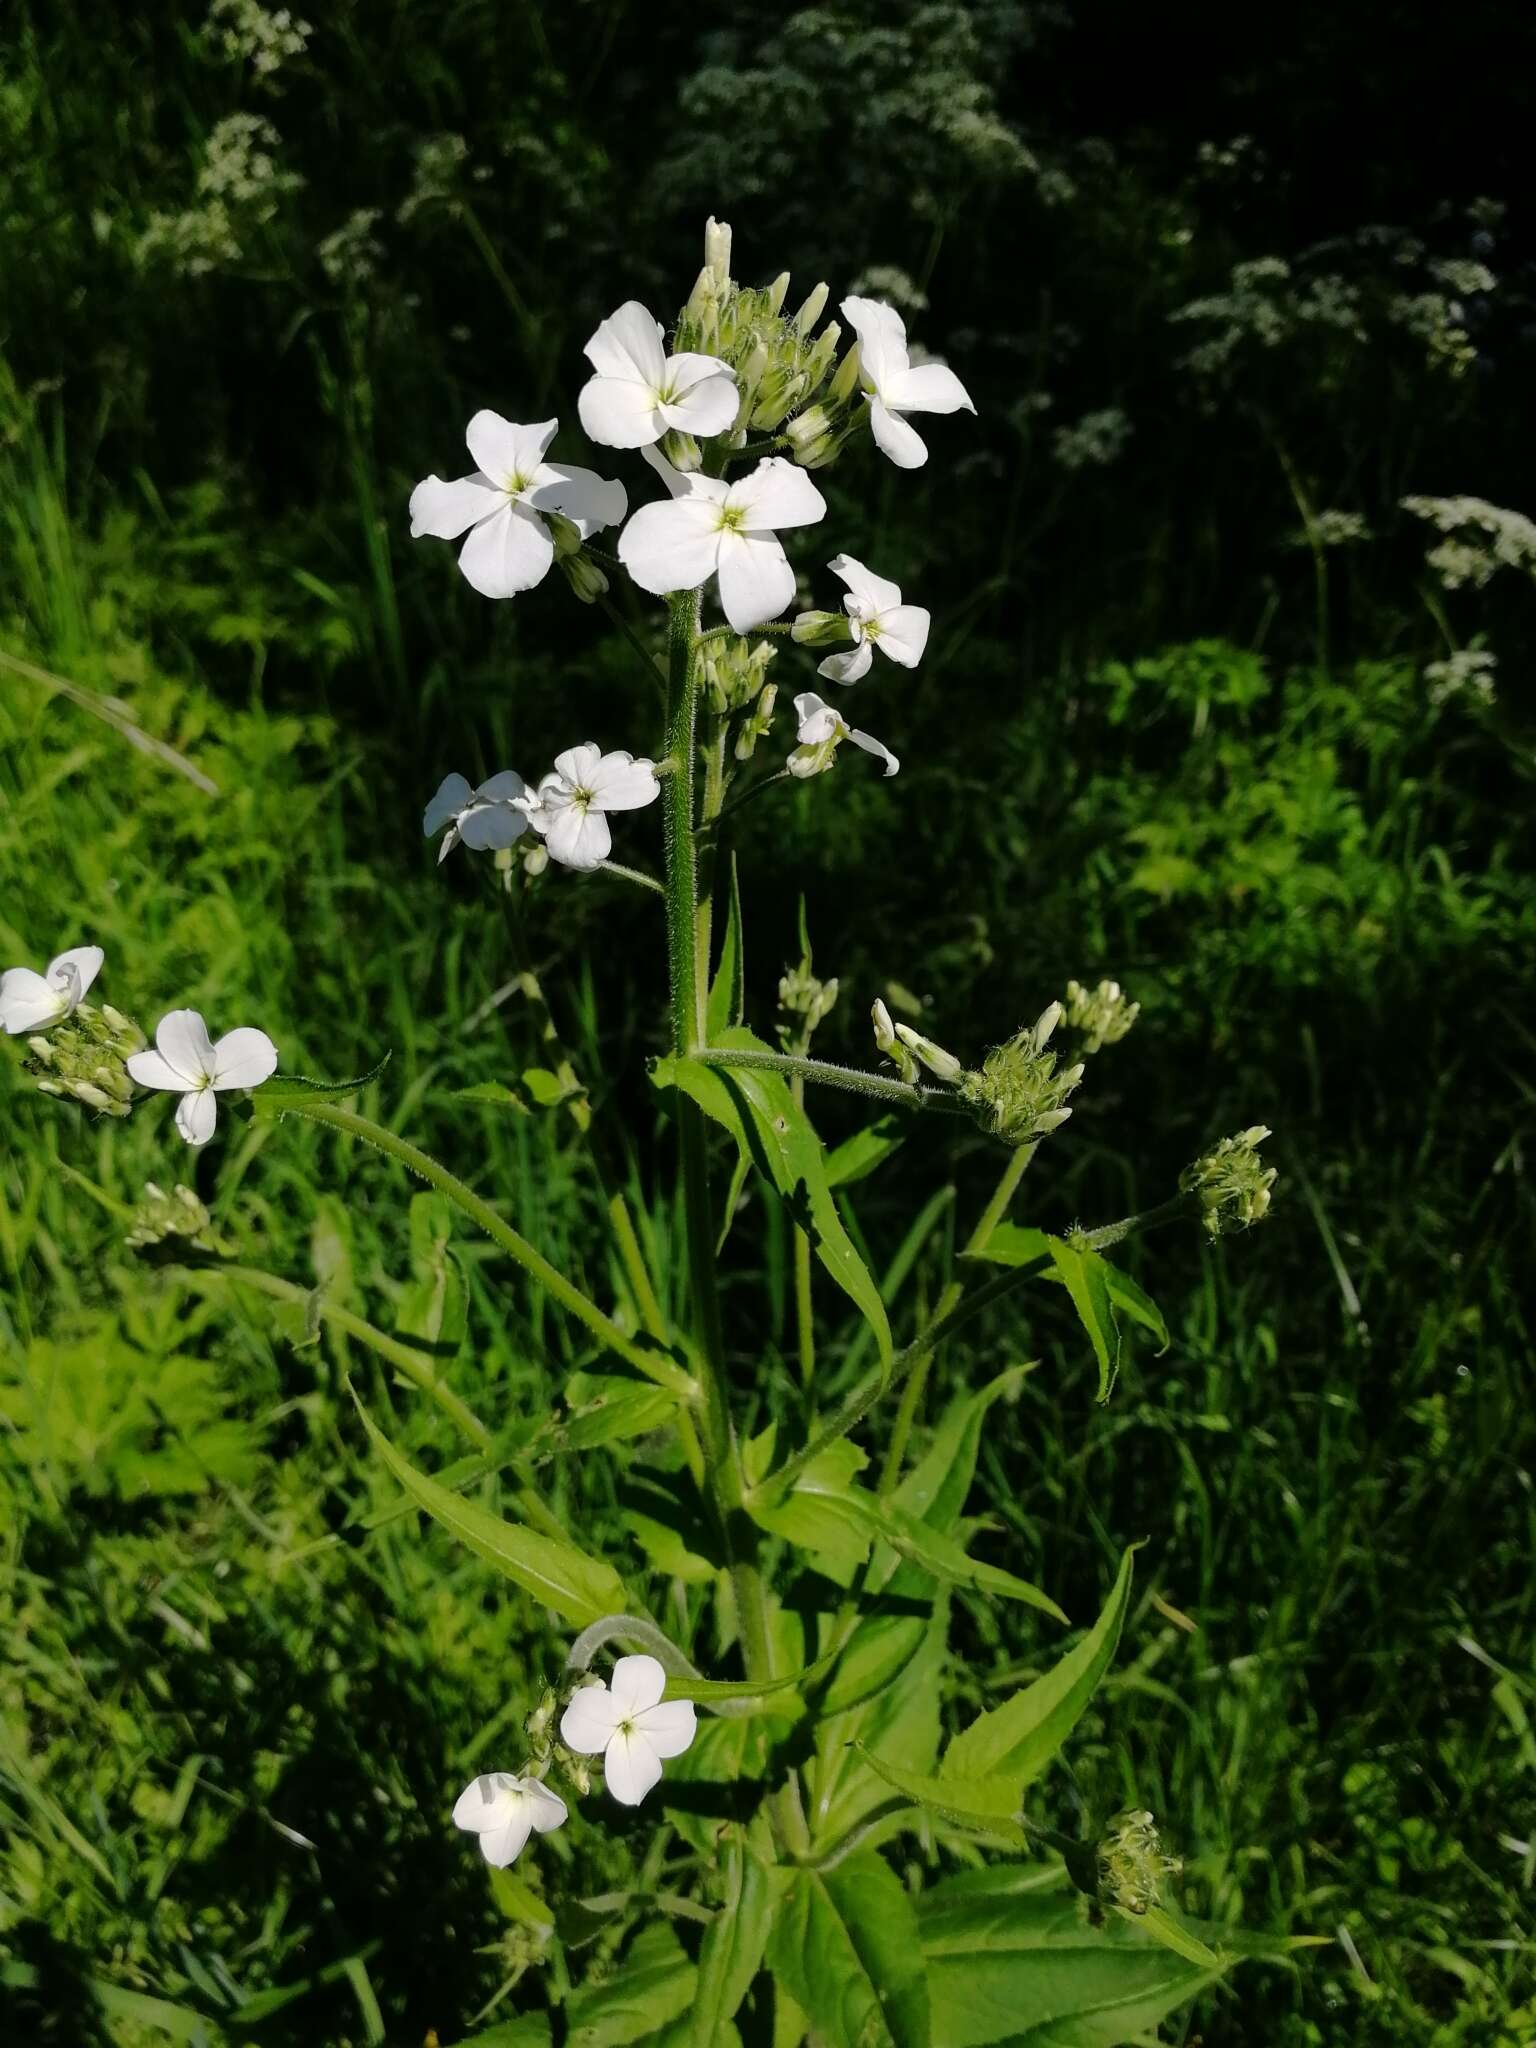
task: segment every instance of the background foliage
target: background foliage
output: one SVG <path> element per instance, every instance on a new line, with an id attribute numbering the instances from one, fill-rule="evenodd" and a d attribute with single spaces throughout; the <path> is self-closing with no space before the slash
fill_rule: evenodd
<path id="1" fill-rule="evenodd" d="M 415 819 L 444 769 L 536 768 L 573 737 L 649 744 L 623 656 L 559 588 L 492 609 L 404 533 L 410 482 L 447 464 L 475 405 L 535 418 L 573 390 L 582 340 L 617 298 L 680 299 L 710 210 L 734 221 L 738 270 L 889 292 L 979 404 L 915 478 L 851 457 L 818 480 L 878 515 L 867 557 L 936 609 L 934 656 L 869 712 L 907 764 L 895 785 L 843 772 L 748 814 L 749 1001 L 764 1020 L 806 896 L 818 967 L 843 981 L 826 1049 L 861 1056 L 873 994 L 971 1051 L 1002 1038 L 1074 976 L 1117 975 L 1145 1007 L 1030 1180 L 1037 1220 L 1054 1227 L 1152 1201 L 1207 1139 L 1260 1118 L 1277 1129 L 1284 1201 L 1262 1235 L 1215 1252 L 1161 1239 L 1139 1261 L 1175 1333 L 1095 1409 L 1092 1361 L 1049 1302 L 956 1346 L 929 1397 L 1040 1358 L 982 1448 L 998 1555 L 1091 1615 L 1120 1541 L 1150 1534 L 1118 1670 L 1040 1809 L 1065 1828 L 1131 1802 L 1155 1808 L 1197 1912 L 1339 1939 L 1293 1972 L 1252 1972 L 1193 2010 L 1189 2039 L 1437 2043 L 1533 2040 L 1531 1418 L 1532 839 L 1529 562 L 1448 591 L 1402 496 L 1467 494 L 1528 510 L 1534 292 L 1522 169 L 1534 36 L 1516 9 L 1408 10 L 1390 37 L 1366 9 L 1256 14 L 1175 63 L 1144 12 L 962 0 L 788 10 L 338 3 L 303 34 L 243 0 L 144 9 L 16 0 L 0 33 L 0 952 L 21 962 L 90 935 L 108 948 L 108 996 L 150 1016 L 173 997 L 270 1029 L 298 1071 L 356 1073 L 394 1049 L 370 1110 L 432 1136 L 579 1270 L 598 1209 L 566 1116 L 440 1106 L 450 1090 L 540 1063 L 544 1012 L 508 981 L 534 961 L 586 1073 L 602 1034 L 600 1126 L 664 1251 L 673 1195 L 645 1081 L 658 936 L 597 883 L 552 876 L 516 927 L 468 861 L 434 874 Z M 294 1311 L 156 1276 L 121 1243 L 144 1181 L 194 1172 L 153 1104 L 106 1130 L 35 1095 L 1 1062 L 0 1989 L 28 2040 L 455 2041 L 538 1949 L 445 1818 L 453 1791 L 535 1701 L 554 1644 L 543 1619 L 401 1510 L 344 1400 L 349 1369 L 429 1463 L 452 1444 L 440 1413 Z M 242 1258 L 405 1330 L 430 1313 L 452 1387 L 484 1416 L 546 1418 L 584 1354 L 475 1243 L 443 1244 L 379 1161 L 292 1126 L 241 1128 L 196 1164 L 199 1191 Z M 858 1213 L 901 1318 L 945 1283 L 955 1202 L 979 1199 L 986 1161 L 920 1132 Z M 957 1630 L 977 1704 L 1045 1654 L 1028 1617 L 973 1606 Z M 568 1512 L 613 1526 L 646 1487 L 643 1441 L 613 1497 L 603 1461 L 560 1456 L 556 1429 L 531 1451 Z M 731 1293 L 774 1305 L 752 1371 L 768 1419 L 788 1342 L 786 1250 L 763 1217 L 763 1272 L 732 1266 Z M 548 1846 L 604 1889 L 603 1835 L 577 1825 Z M 216 796 L 124 739 L 122 717 L 192 757 Z"/>

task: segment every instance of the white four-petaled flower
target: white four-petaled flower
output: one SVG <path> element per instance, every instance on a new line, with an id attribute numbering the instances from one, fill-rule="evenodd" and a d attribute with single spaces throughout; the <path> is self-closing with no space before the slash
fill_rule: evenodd
<path id="1" fill-rule="evenodd" d="M 199 1148 L 210 1140 L 217 1124 L 217 1092 L 254 1088 L 270 1078 L 277 1065 L 277 1049 L 266 1033 L 253 1027 L 236 1028 L 213 1043 L 201 1014 L 189 1008 L 166 1013 L 156 1029 L 156 1049 L 133 1054 L 124 1062 L 131 1079 L 145 1087 L 181 1094 L 175 1120 L 178 1131 L 189 1144 Z"/>
<path id="2" fill-rule="evenodd" d="M 732 629 L 742 634 L 776 617 L 793 598 L 795 578 L 776 532 L 818 522 L 826 512 L 825 499 L 803 470 L 778 456 L 761 460 L 751 473 L 734 482 L 676 470 L 650 448 L 644 457 L 666 482 L 672 501 L 643 505 L 629 521 L 618 541 L 618 554 L 636 584 L 655 595 L 700 587 L 712 573 L 718 576 L 721 603 Z"/>
<path id="3" fill-rule="evenodd" d="M 516 802 L 526 794 L 526 783 L 513 771 L 506 769 L 474 789 L 460 773 L 446 775 L 423 815 L 423 832 L 428 838 L 447 824 L 438 857 L 440 863 L 460 840 L 473 851 L 509 848 L 528 827 L 528 815 Z"/>
<path id="4" fill-rule="evenodd" d="M 616 1660 L 608 1685 L 599 1683 L 584 1687 L 573 1696 L 562 1717 L 560 1733 L 566 1747 L 582 1755 L 603 1755 L 605 1780 L 611 1795 L 624 1805 L 637 1806 L 662 1777 L 662 1759 L 679 1756 L 691 1746 L 696 1730 L 696 1711 L 691 1701 L 662 1701 L 666 1675 L 660 1661 L 647 1655 L 631 1655 Z"/>
<path id="5" fill-rule="evenodd" d="M 454 539 L 467 532 L 458 560 L 467 581 L 485 597 L 503 598 L 538 585 L 551 567 L 555 545 L 542 513 L 558 513 L 575 525 L 583 539 L 623 519 L 628 499 L 623 485 L 585 469 L 546 462 L 543 457 L 559 425 L 555 419 L 532 425 L 513 424 L 492 410 L 476 412 L 465 433 L 477 470 L 467 476 L 447 481 L 432 475 L 414 487 L 410 501 L 411 535 Z"/>
<path id="6" fill-rule="evenodd" d="M 577 403 L 582 425 L 592 442 L 623 449 L 654 445 L 669 429 L 706 437 L 733 427 L 740 401 L 733 370 L 718 357 L 698 353 L 664 354 L 662 325 L 637 301 L 628 301 L 601 323 L 583 349 L 596 373 L 582 389 Z"/>
<path id="7" fill-rule="evenodd" d="M 802 693 L 794 699 L 799 745 L 789 757 L 787 764 L 790 774 L 807 779 L 832 766 L 837 747 L 844 739 L 882 760 L 886 777 L 897 774 L 900 764 L 898 758 L 880 741 L 867 733 L 849 726 L 837 711 L 814 693 Z"/>
<path id="8" fill-rule="evenodd" d="M 498 1868 L 510 1865 L 522 1850 L 531 1832 L 548 1833 L 563 1825 L 569 1814 L 565 1801 L 537 1779 L 499 1772 L 479 1775 L 458 1798 L 451 1816 L 456 1827 L 477 1834 L 485 1861 Z"/>
<path id="9" fill-rule="evenodd" d="M 840 308 L 859 339 L 859 383 L 869 401 L 872 433 L 878 446 L 898 467 L 915 468 L 927 462 L 927 446 L 903 415 L 914 412 L 949 413 L 962 409 L 975 412 L 974 404 L 956 374 L 940 362 L 911 365 L 904 322 L 894 308 L 867 298 L 849 297 Z"/>
<path id="10" fill-rule="evenodd" d="M 0 977 L 0 1025 L 10 1036 L 43 1030 L 72 1014 L 94 981 L 104 961 L 103 949 L 91 945 L 68 950 L 52 959 L 42 974 L 24 966 L 8 969 Z"/>
<path id="11" fill-rule="evenodd" d="M 899 586 L 876 575 L 850 555 L 840 554 L 828 566 L 849 587 L 843 603 L 855 642 L 852 652 L 830 655 L 818 665 L 818 673 L 841 684 L 852 684 L 869 671 L 874 646 L 900 665 L 910 668 L 917 666 L 925 650 L 930 628 L 930 614 L 925 608 L 902 604 Z"/>
<path id="12" fill-rule="evenodd" d="M 551 858 L 573 868 L 591 871 L 601 866 L 611 852 L 611 833 L 606 813 L 646 807 L 661 794 L 653 762 L 620 750 L 604 754 L 595 743 L 583 743 L 557 755 L 554 772 L 542 778 L 535 793 L 517 800 L 531 824 L 544 839 Z"/>

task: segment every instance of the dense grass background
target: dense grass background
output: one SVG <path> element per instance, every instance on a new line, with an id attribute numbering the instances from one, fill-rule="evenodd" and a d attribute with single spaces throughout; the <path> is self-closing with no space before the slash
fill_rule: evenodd
<path id="1" fill-rule="evenodd" d="M 1132 11 L 951 3 L 645 16 L 624 6 L 338 5 L 271 75 L 226 43 L 250 11 L 18 3 L 0 35 L 0 960 L 36 962 L 89 934 L 108 949 L 107 997 L 149 1021 L 174 999 L 269 1028 L 299 1072 L 358 1073 L 391 1048 L 370 1112 L 439 1146 L 606 1299 L 623 1280 L 593 1265 L 601 1191 L 569 1119 L 466 1109 L 451 1092 L 543 1059 L 544 1011 L 504 985 L 532 960 L 593 1098 L 604 1151 L 666 1259 L 673 1170 L 642 1062 L 658 1041 L 659 937 L 607 881 L 551 877 L 515 919 L 467 861 L 435 872 L 415 820 L 442 771 L 537 765 L 575 737 L 655 744 L 623 650 L 557 586 L 492 609 L 404 530 L 409 483 L 450 463 L 472 408 L 573 414 L 582 339 L 620 297 L 681 298 L 708 210 L 736 223 L 738 274 L 891 290 L 967 378 L 982 418 L 937 425 L 929 469 L 899 477 L 864 451 L 825 474 L 834 527 L 936 611 L 933 657 L 867 702 L 907 765 L 889 788 L 850 769 L 746 813 L 749 1003 L 765 1025 L 805 895 L 819 967 L 844 983 L 826 1047 L 862 1058 L 868 1000 L 897 983 L 945 1041 L 979 1051 L 1077 977 L 1119 976 L 1145 1009 L 1032 1173 L 1021 1215 L 1050 1227 L 1150 1202 L 1223 1129 L 1272 1123 L 1282 1196 L 1264 1232 L 1218 1249 L 1155 1238 L 1136 1262 L 1175 1333 L 1096 1409 L 1090 1360 L 1052 1304 L 989 1326 L 936 1369 L 930 1399 L 1016 1358 L 1042 1361 L 986 1447 L 981 1480 L 1012 1563 L 1088 1614 L 1119 1541 L 1150 1536 L 1119 1670 L 1047 1795 L 1061 1826 L 1145 1803 L 1186 1862 L 1185 1903 L 1220 1918 L 1339 1937 L 1292 1972 L 1247 1974 L 1187 2020 L 1187 2040 L 1449 2044 L 1534 2040 L 1530 1177 L 1533 1112 L 1531 566 L 1447 593 L 1402 495 L 1468 493 L 1528 511 L 1535 280 L 1520 160 L 1534 38 L 1511 9 L 1409 10 L 1390 37 L 1362 11 L 1293 10 L 1176 62 Z M 105 1127 L 39 1096 L 0 1060 L 0 1996 L 18 2040 L 140 2043 L 215 2027 L 269 2043 L 455 2040 L 530 1957 L 445 1821 L 450 1792 L 533 1703 L 554 1643 L 541 1619 L 411 1517 L 363 1451 L 342 1383 L 351 1370 L 430 1463 L 457 1448 L 434 1405 L 249 1292 L 157 1274 L 122 1245 L 143 1182 L 191 1176 L 241 1259 L 393 1323 L 444 1267 L 384 1164 L 312 1129 L 240 1127 L 193 1166 L 156 1101 Z M 477 1243 L 457 1242 L 469 1323 L 450 1381 L 581 1526 L 605 1526 L 644 1466 L 561 1456 L 537 1426 L 584 1352 Z M 984 1148 L 916 1133 L 856 1209 L 905 1327 L 940 1287 L 990 1177 Z M 728 1267 L 741 1376 L 768 1415 L 791 1403 L 785 1245 L 749 1208 Z M 1046 1646 L 977 1607 L 962 1635 L 977 1696 L 1018 1676 Z M 1497 657 L 1495 698 L 1427 671 L 1467 648 Z M 599 1888 L 604 1838 L 579 1824 L 550 1844 Z M 123 736 L 122 717 L 193 758 L 215 796 Z M 232 186 L 227 120 L 270 123 Z"/>

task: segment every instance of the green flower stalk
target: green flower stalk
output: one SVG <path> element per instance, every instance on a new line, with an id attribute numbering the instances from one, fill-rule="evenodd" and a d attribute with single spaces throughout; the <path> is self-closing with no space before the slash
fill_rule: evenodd
<path id="1" fill-rule="evenodd" d="M 1278 1170 L 1263 1167 L 1256 1148 L 1272 1134 L 1267 1126 L 1253 1126 L 1234 1136 L 1227 1137 L 1185 1169 L 1180 1179 L 1180 1188 L 1198 1199 L 1205 1229 L 1212 1238 L 1250 1227 L 1267 1215 Z"/>

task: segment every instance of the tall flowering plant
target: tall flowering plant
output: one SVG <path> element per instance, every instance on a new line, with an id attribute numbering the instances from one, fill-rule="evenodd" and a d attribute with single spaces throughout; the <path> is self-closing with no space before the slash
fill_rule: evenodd
<path id="1" fill-rule="evenodd" d="M 543 775 L 446 776 L 424 810 L 425 833 L 495 863 L 507 888 L 601 870 L 661 898 L 667 933 L 666 1047 L 650 1069 L 671 1110 L 681 1162 L 683 1285 L 662 1286 L 622 1196 L 606 1207 L 627 1298 L 605 1307 L 446 1165 L 342 1100 L 358 1087 L 283 1076 L 272 1040 L 248 1025 L 214 1039 L 196 1011 L 169 1010 L 151 1047 L 131 1019 L 84 1001 L 103 959 L 86 946 L 0 980 L 0 1025 L 24 1041 L 39 1086 L 103 1114 L 129 1114 L 138 1087 L 176 1094 L 175 1128 L 195 1147 L 215 1137 L 220 1092 L 361 1137 L 425 1182 L 588 1333 L 600 1368 L 580 1375 L 584 1448 L 664 1435 L 678 1476 L 676 1520 L 632 1516 L 634 1546 L 607 1555 L 523 1485 L 521 1519 L 490 1510 L 459 1484 L 417 1468 L 358 1399 L 359 1424 L 408 1497 L 569 1628 L 568 1652 L 522 1732 L 441 1810 L 476 1843 L 520 1932 L 516 2040 L 886 2048 L 1135 2040 L 1256 1944 L 1183 1916 L 1151 1815 L 1128 1811 L 1069 1839 L 1031 1815 L 1031 1789 L 1067 1742 L 1113 1661 L 1132 1592 L 1132 1550 L 1119 1556 L 1100 1614 L 1059 1653 L 1049 1638 L 1070 1623 L 1049 1592 L 975 1549 L 966 1510 L 988 1411 L 1018 1392 L 1020 1366 L 962 1390 L 922 1441 L 914 1434 L 931 1360 L 996 1304 L 1050 1281 L 1076 1311 L 1108 1399 L 1127 1323 L 1167 1340 L 1154 1302 L 1106 1255 L 1131 1234 L 1186 1218 L 1214 1236 L 1262 1217 L 1275 1174 L 1259 1160 L 1262 1126 L 1220 1141 L 1152 1211 L 1055 1235 L 1014 1215 L 1031 1161 L 1065 1127 L 1090 1066 L 1137 1017 L 1116 983 L 1075 983 L 1000 1047 L 955 1052 L 873 1003 L 871 1065 L 820 1060 L 813 1037 L 840 994 L 805 955 L 783 978 L 773 1040 L 743 1014 L 743 931 L 728 844 L 736 811 L 775 783 L 826 776 L 849 743 L 895 776 L 897 754 L 845 717 L 846 692 L 925 658 L 931 616 L 837 536 L 825 565 L 843 586 L 839 609 L 786 615 L 828 509 L 814 474 L 863 440 L 902 470 L 929 460 L 912 418 L 975 410 L 954 370 L 914 356 L 897 312 L 865 298 L 842 302 L 852 341 L 824 322 L 826 286 L 786 313 L 787 276 L 760 290 L 732 280 L 729 229 L 709 223 L 704 267 L 671 331 L 631 300 L 596 328 L 576 409 L 591 442 L 641 457 L 626 483 L 550 458 L 559 422 L 516 423 L 482 409 L 465 431 L 472 471 L 415 487 L 411 533 L 459 544 L 459 569 L 488 600 L 524 599 L 557 565 L 580 600 L 606 605 L 617 575 L 666 606 L 665 662 L 611 609 L 665 707 L 661 730 L 573 740 Z M 931 1114 L 979 1126 L 997 1146 L 998 1183 L 966 1238 L 961 1273 L 904 1339 L 845 1219 L 844 1191 L 900 1143 L 903 1120 Z M 748 1175 L 785 1211 L 794 1249 L 798 1379 L 759 1434 L 743 1427 L 743 1395 L 716 1275 L 721 1236 Z M 1023 1607 L 1042 1630 L 1038 1677 L 977 1712 L 950 1704 L 949 1617 L 955 1597 Z M 633 1885 L 575 1910 L 546 1838 L 620 1809 L 662 1808 L 674 1829 L 638 1855 Z M 152 1190 L 134 1237 L 179 1257 L 224 1256 L 195 1197 Z M 494 1439 L 420 1354 L 347 1312 L 345 1328 L 441 1403 L 478 1453 Z M 823 1088 L 868 1099 L 869 1124 L 829 1152 L 806 1105 Z M 802 688 L 783 738 L 773 666 L 784 654 L 835 686 L 835 702 Z M 657 805 L 665 828 L 661 876 L 625 861 L 641 835 L 627 814 Z M 617 1918 L 584 1982 L 580 1930 L 599 1909 Z M 817 1347 L 830 1289 L 853 1318 L 854 1339 Z M 923 1885 L 897 1874 L 892 1845 L 916 1837 Z M 735 1165 L 725 1203 L 711 1173 L 711 1136 Z M 291 1282 L 230 1269 L 281 1297 L 304 1298 Z"/>

